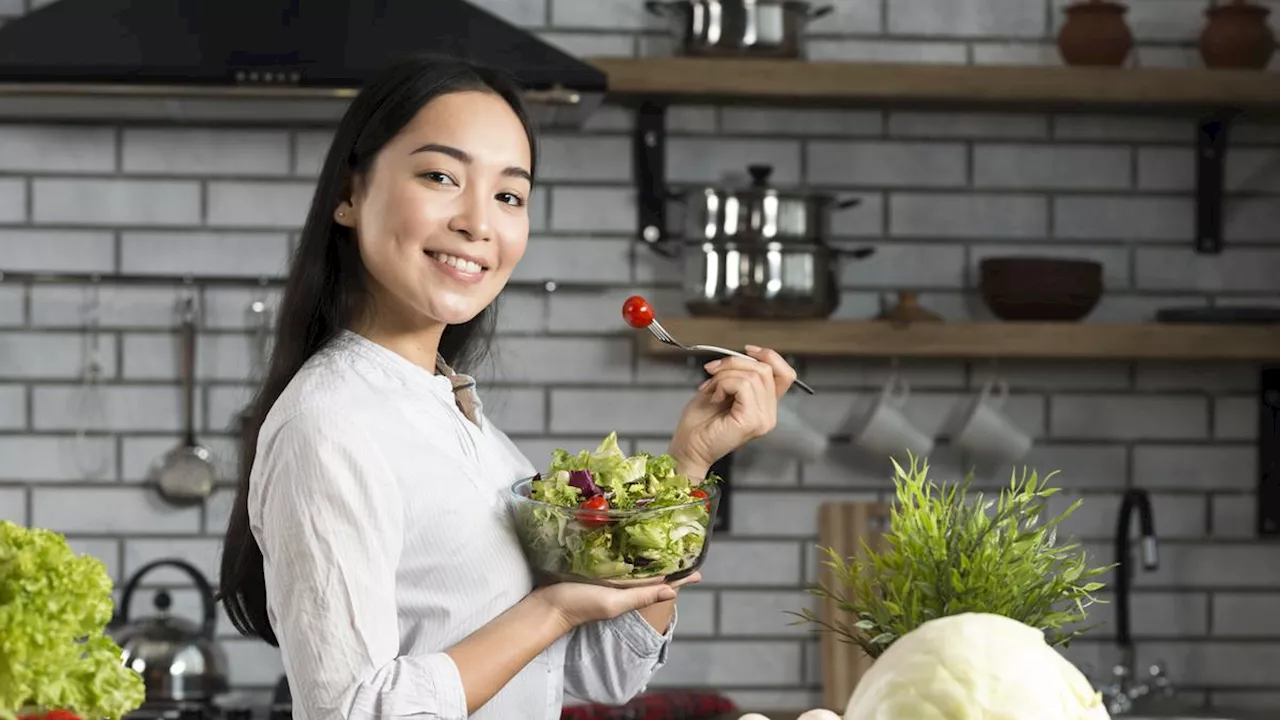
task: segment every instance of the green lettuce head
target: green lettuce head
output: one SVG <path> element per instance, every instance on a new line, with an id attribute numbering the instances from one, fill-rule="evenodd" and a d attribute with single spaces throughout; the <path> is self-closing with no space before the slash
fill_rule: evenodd
<path id="1" fill-rule="evenodd" d="M 146 697 L 142 676 L 123 665 L 121 648 L 103 632 L 113 613 L 112 582 L 102 562 L 91 556 L 74 554 L 62 535 L 48 530 L 22 527 L 12 522 L 0 521 L 0 720 L 12 720 L 21 712 L 62 709 L 86 718 L 116 720 L 141 706 Z"/>

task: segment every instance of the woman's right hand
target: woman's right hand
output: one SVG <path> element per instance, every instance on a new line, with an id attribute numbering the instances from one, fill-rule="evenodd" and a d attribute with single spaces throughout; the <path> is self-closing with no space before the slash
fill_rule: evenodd
<path id="1" fill-rule="evenodd" d="M 576 582 L 559 582 L 537 588 L 534 592 L 542 598 L 564 622 L 568 631 L 587 622 L 612 619 L 632 610 L 640 610 L 660 602 L 675 600 L 678 587 L 698 582 L 701 578 L 700 572 L 696 572 L 680 581 L 629 588 L 619 588 Z"/>

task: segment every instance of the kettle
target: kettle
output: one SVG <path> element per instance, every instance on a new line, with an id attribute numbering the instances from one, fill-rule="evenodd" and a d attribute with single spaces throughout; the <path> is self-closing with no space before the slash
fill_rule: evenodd
<path id="1" fill-rule="evenodd" d="M 145 565 L 136 572 L 126 585 L 118 612 L 110 625 L 110 634 L 122 650 L 123 663 L 142 676 L 146 690 L 145 707 L 190 703 L 205 704 L 228 690 L 227 659 L 224 651 L 214 638 L 216 615 L 215 599 L 208 581 L 193 565 L 178 559 L 160 559 Z M 168 613 L 172 601 L 167 591 L 159 590 L 153 602 L 160 615 L 130 621 L 129 614 L 132 599 L 142 576 L 160 566 L 171 566 L 182 570 L 193 579 L 203 603 L 203 622 L 199 625 Z"/>

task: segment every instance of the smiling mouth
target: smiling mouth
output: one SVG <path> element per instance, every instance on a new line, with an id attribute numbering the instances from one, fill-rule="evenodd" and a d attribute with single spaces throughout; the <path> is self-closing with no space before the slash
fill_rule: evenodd
<path id="1" fill-rule="evenodd" d="M 433 251 L 425 251 L 427 255 L 440 262 L 466 273 L 480 273 L 488 270 L 488 268 L 473 261 L 463 258 L 445 253 Z"/>

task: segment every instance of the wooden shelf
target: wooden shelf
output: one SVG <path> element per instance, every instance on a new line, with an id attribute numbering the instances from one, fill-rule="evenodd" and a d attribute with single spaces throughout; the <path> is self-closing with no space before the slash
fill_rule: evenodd
<path id="1" fill-rule="evenodd" d="M 899 327 L 885 321 L 839 321 L 831 320 L 769 321 L 708 318 L 673 318 L 662 323 L 676 337 L 685 342 L 739 349 L 749 343 L 773 348 L 786 354 L 833 357 L 1015 358 L 1064 359 L 1132 359 L 1280 361 L 1280 325 L 1210 325 L 1149 323 L 1137 324 L 996 322 L 982 323 L 922 323 Z M 685 353 L 650 338 L 645 350 L 654 355 L 681 355 Z"/>
<path id="2" fill-rule="evenodd" d="M 618 100 L 819 104 L 847 106 L 866 105 L 963 105 L 979 107 L 1124 109 L 1132 111 L 1280 109 L 1280 72 L 1164 68 L 1127 69 L 1048 66 L 990 66 L 833 62 L 755 59 L 668 58 L 590 58 L 591 62 L 608 74 L 610 95 Z"/>

